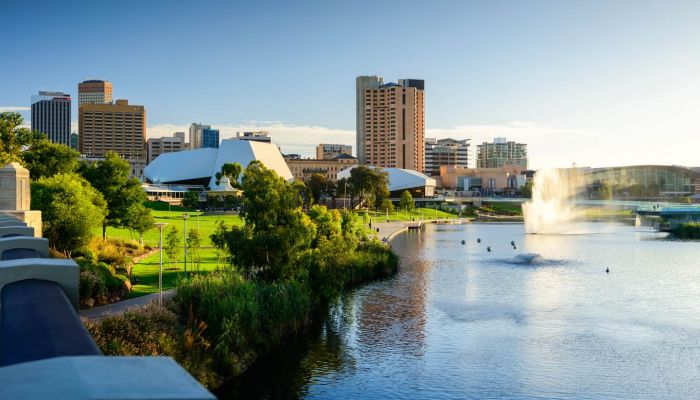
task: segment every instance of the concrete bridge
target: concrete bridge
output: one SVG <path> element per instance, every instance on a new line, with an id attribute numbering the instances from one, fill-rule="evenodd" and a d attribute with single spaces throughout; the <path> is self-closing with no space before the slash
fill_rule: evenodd
<path id="1" fill-rule="evenodd" d="M 7 167 L 0 169 L 0 257 L 0 399 L 44 399 L 48 398 L 87 399 L 213 399 L 214 397 L 170 357 L 104 357 L 77 314 L 79 291 L 79 266 L 71 259 L 49 259 L 48 240 L 37 237 L 35 229 L 25 219 L 30 219 L 31 224 L 41 223 L 40 214 L 28 211 L 28 174 L 20 165 L 10 165 L 11 169 L 20 172 L 7 181 Z M 26 181 L 16 185 L 18 174 L 20 179 L 26 176 Z M 25 188 L 27 192 L 17 194 L 15 189 Z M 7 194 L 15 190 L 15 196 Z"/>

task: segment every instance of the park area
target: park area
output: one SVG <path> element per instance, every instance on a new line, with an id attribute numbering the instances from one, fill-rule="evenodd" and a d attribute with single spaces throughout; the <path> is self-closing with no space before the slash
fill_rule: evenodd
<path id="1" fill-rule="evenodd" d="M 146 202 L 146 207 L 150 209 L 156 223 L 168 223 L 163 229 L 164 248 L 167 233 L 174 225 L 181 236 L 181 243 L 184 243 L 184 222 L 183 215 L 187 213 L 187 230 L 198 229 L 201 236 L 201 244 L 198 256 L 200 262 L 193 262 L 195 258 L 193 254 L 188 254 L 187 265 L 187 272 L 204 273 L 227 267 L 228 254 L 217 254 L 217 250 L 211 241 L 210 235 L 214 233 L 220 221 L 229 226 L 243 226 L 243 219 L 237 215 L 211 214 L 189 210 L 180 206 L 173 206 L 160 202 Z M 146 232 L 143 236 L 144 243 L 156 249 L 152 253 L 136 263 L 131 270 L 132 289 L 127 298 L 132 298 L 158 292 L 158 279 L 160 256 L 157 250 L 159 244 L 159 230 L 155 228 Z M 426 208 L 419 208 L 411 212 L 397 211 L 389 213 L 389 221 L 405 221 L 427 219 L 439 219 L 453 218 L 457 216 L 444 211 Z M 184 246 L 177 254 L 177 262 L 171 264 L 164 250 L 163 259 L 163 289 L 173 288 L 178 278 L 184 276 Z M 130 230 L 107 227 L 107 237 L 138 241 L 138 234 Z M 371 212 L 366 216 L 364 210 L 357 213 L 368 223 L 370 216 L 373 223 L 386 221 L 386 213 L 378 212 Z M 101 227 L 95 230 L 95 235 L 101 235 Z"/>

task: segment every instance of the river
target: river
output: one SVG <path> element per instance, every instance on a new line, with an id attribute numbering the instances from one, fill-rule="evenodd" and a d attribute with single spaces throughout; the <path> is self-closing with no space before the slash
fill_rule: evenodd
<path id="1" fill-rule="evenodd" d="M 391 245 L 402 258 L 400 273 L 391 279 L 367 285 L 344 295 L 327 319 L 294 343 L 290 343 L 266 357 L 218 394 L 224 398 L 397 399 L 697 399 L 700 392 L 700 243 L 665 240 L 663 234 L 645 232 L 624 224 L 590 223 L 585 227 L 591 234 L 567 235 L 524 235 L 522 224 L 427 225 L 424 232 L 399 234 Z"/>

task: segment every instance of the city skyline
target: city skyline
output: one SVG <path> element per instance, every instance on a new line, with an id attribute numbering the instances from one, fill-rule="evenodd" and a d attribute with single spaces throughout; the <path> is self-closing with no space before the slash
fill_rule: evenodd
<path id="1" fill-rule="evenodd" d="M 107 80 L 114 84 L 114 99 L 127 98 L 146 107 L 149 116 L 148 137 L 170 136 L 174 131 L 185 131 L 192 121 L 205 121 L 221 131 L 221 138 L 234 137 L 236 131 L 267 130 L 284 152 L 313 155 L 317 143 L 355 144 L 355 80 L 356 76 L 413 77 L 426 80 L 426 137 L 468 139 L 477 144 L 500 136 L 527 144 L 532 168 L 642 164 L 672 164 L 694 166 L 700 164 L 690 144 L 699 142 L 700 118 L 695 115 L 700 91 L 699 3 L 620 2 L 559 3 L 555 2 L 527 3 L 446 2 L 429 8 L 419 3 L 383 3 L 372 7 L 372 14 L 353 4 L 302 3 L 261 8 L 254 4 L 217 4 L 175 5 L 159 2 L 148 3 L 139 13 L 107 4 L 72 3 L 65 5 L 44 4 L 39 11 L 19 2 L 8 2 L 0 19 L 3 37 L 9 37 L 10 60 L 2 66 L 4 78 L 0 88 L 0 111 L 18 110 L 30 123 L 30 96 L 40 90 L 65 91 L 77 99 L 77 84 L 92 77 Z M 113 15 L 104 34 L 89 38 L 78 28 L 78 21 L 98 14 Z M 182 28 L 176 23 L 189 14 L 209 20 L 205 29 Z M 62 60 L 48 68 L 30 61 L 35 53 Z M 403 40 L 390 43 L 378 39 L 393 29 Z M 61 43 L 41 41 L 48 32 L 63 36 Z M 208 63 L 192 62 L 193 53 L 210 54 Z M 380 21 L 389 14 L 402 23 L 385 27 Z M 22 29 L 22 24 L 31 19 L 37 29 Z M 73 131 L 77 131 L 77 107 L 73 108 Z M 414 27 L 422 24 L 432 35 Z M 664 138 L 663 151 L 659 151 L 659 138 Z M 138 50 L 127 44 L 139 40 Z M 263 20 L 262 29 L 253 29 Z"/>

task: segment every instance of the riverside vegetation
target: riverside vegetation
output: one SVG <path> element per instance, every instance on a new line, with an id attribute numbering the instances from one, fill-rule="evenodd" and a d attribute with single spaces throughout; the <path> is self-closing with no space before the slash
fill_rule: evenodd
<path id="1" fill-rule="evenodd" d="M 226 380 L 239 374 L 257 358 L 302 330 L 315 318 L 321 318 L 325 309 L 342 291 L 367 281 L 391 276 L 398 269 L 398 257 L 385 244 L 367 236 L 361 220 L 354 212 L 340 212 L 316 205 L 303 212 L 302 197 L 298 185 L 291 184 L 258 162 L 252 162 L 244 171 L 242 179 L 244 225 L 228 226 L 222 223 L 211 236 L 211 243 L 229 255 L 230 264 L 225 270 L 193 275 L 178 281 L 176 294 L 164 310 L 154 306 L 134 310 L 98 321 L 86 321 L 86 325 L 98 344 L 106 354 L 168 355 L 173 357 L 208 387 L 216 387 Z"/>

